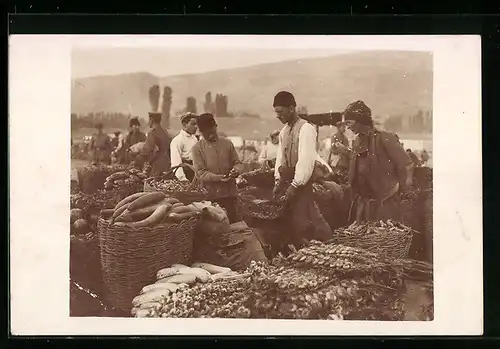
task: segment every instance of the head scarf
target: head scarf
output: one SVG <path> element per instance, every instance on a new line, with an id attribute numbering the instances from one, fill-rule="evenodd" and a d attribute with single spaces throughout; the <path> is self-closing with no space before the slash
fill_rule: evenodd
<path id="1" fill-rule="evenodd" d="M 276 106 L 285 107 L 296 107 L 296 102 L 294 96 L 290 92 L 284 91 L 279 91 L 274 98 L 273 107 L 278 107 Z"/>
<path id="2" fill-rule="evenodd" d="M 373 126 L 373 120 L 371 116 L 371 109 L 362 101 L 357 101 L 352 103 L 348 105 L 344 112 L 345 119 L 346 121 L 351 120 L 367 126 Z"/>
<path id="3" fill-rule="evenodd" d="M 198 127 L 200 131 L 201 132 L 202 132 L 211 128 L 217 126 L 213 115 L 209 113 L 203 113 L 205 114 L 201 114 L 198 118 Z"/>
<path id="4" fill-rule="evenodd" d="M 274 131 L 270 133 L 270 137 L 272 138 L 273 137 L 277 137 L 279 135 L 280 131 L 278 130 L 274 130 Z"/>

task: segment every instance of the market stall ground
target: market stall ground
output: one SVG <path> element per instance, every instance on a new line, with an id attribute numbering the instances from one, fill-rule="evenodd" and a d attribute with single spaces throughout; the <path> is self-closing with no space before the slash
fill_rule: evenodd
<path id="1" fill-rule="evenodd" d="M 114 314 L 102 310 L 102 305 L 95 299 L 90 296 L 78 286 L 85 288 L 92 284 L 97 286 L 89 287 L 89 291 L 98 295 L 102 293 L 98 289 L 99 279 L 96 275 L 92 275 L 90 271 L 94 267 L 84 264 L 92 264 L 88 258 L 90 254 L 86 253 L 88 263 L 83 262 L 84 258 L 78 258 L 80 262 L 82 268 L 77 272 L 77 267 L 73 264 L 71 270 L 71 278 L 73 279 L 76 271 L 79 275 L 86 274 L 83 278 L 78 278 L 79 285 L 72 284 L 72 295 L 79 294 L 81 299 L 77 301 L 76 297 L 72 297 L 71 308 L 71 312 L 72 316 L 111 316 Z M 427 318 L 422 308 L 427 303 L 432 302 L 424 288 L 414 283 L 407 283 L 408 292 L 405 297 L 406 311 L 405 320 L 423 320 Z M 72 249 L 71 256 L 76 258 L 76 253 Z M 96 242 L 95 238 L 90 238 L 90 240 Z M 98 245 L 93 247 L 97 249 Z M 89 308 L 93 308 L 91 312 Z M 72 258 L 73 262 L 76 259 Z"/>

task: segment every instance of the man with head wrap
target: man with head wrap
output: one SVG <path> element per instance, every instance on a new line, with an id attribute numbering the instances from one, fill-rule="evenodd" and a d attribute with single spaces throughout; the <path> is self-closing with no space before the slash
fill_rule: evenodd
<path id="1" fill-rule="evenodd" d="M 209 199 L 216 202 L 226 210 L 230 223 L 234 223 L 240 220 L 237 213 L 237 192 L 236 179 L 243 171 L 243 165 L 232 142 L 228 138 L 220 137 L 217 131 L 217 126 L 213 114 L 205 113 L 198 117 L 198 128 L 203 137 L 192 148 L 191 153 L 193 160 L 195 170 L 202 186 L 208 193 Z"/>
<path id="2" fill-rule="evenodd" d="M 178 135 L 173 138 L 170 148 L 171 154 L 171 165 L 172 167 L 184 164 L 194 165 L 193 164 L 191 153 L 192 148 L 198 141 L 195 135 L 197 130 L 197 116 L 193 113 L 187 113 L 182 115 L 180 120 L 183 128 L 180 131 Z M 194 171 L 187 167 L 183 168 L 180 168 L 176 170 L 175 174 L 178 179 L 182 181 L 192 181 L 194 177 Z"/>
<path id="3" fill-rule="evenodd" d="M 291 242 L 298 248 L 312 239 L 323 241 L 331 238 L 331 230 L 321 213 L 314 200 L 312 183 L 313 184 L 315 169 L 323 167 L 316 149 L 316 128 L 297 115 L 295 97 L 290 92 L 282 91 L 275 96 L 273 105 L 278 119 L 285 125 L 279 135 L 279 139 L 275 170 L 276 183 L 274 190 L 274 197 L 281 197 L 283 192 L 289 224 L 290 222 Z"/>
<path id="4" fill-rule="evenodd" d="M 130 131 L 127 135 L 121 147 L 116 151 L 119 153 L 123 153 L 123 162 L 129 162 L 133 161 L 138 153 L 133 146 L 139 144 L 143 145 L 146 139 L 146 135 L 140 131 L 140 123 L 138 117 L 132 117 L 129 122 Z"/>
<path id="5" fill-rule="evenodd" d="M 170 148 L 171 138 L 165 129 L 161 125 L 161 120 L 162 114 L 157 112 L 149 112 L 149 125 L 152 129 L 148 134 L 142 150 L 136 158 L 132 165 L 141 168 L 147 162 L 151 168 L 150 176 L 159 176 L 170 169 Z"/>
<path id="6" fill-rule="evenodd" d="M 356 221 L 361 222 L 391 219 L 401 221 L 401 198 L 400 194 L 405 192 L 412 184 L 412 162 L 405 151 L 396 134 L 378 130 L 374 126 L 370 108 L 363 101 L 357 101 L 348 105 L 344 113 L 348 126 L 357 136 L 353 144 L 353 159 L 350 164 L 349 173 L 349 183 L 353 191 L 354 195 L 349 217 L 350 222 Z"/>

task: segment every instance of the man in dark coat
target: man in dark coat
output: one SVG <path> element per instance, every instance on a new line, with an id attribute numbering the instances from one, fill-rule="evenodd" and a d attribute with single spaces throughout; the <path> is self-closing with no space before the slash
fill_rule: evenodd
<path id="1" fill-rule="evenodd" d="M 110 140 L 108 135 L 103 132 L 103 125 L 99 122 L 96 126 L 97 133 L 94 133 L 90 141 L 89 149 L 92 153 L 92 162 L 95 164 L 103 163 L 108 164 L 110 163 L 110 155 L 112 150 Z"/>
<path id="2" fill-rule="evenodd" d="M 141 169 L 145 163 L 149 164 L 151 176 L 159 176 L 168 171 L 171 165 L 170 158 L 170 144 L 172 139 L 167 132 L 161 125 L 161 120 L 162 114 L 157 112 L 149 112 L 149 125 L 151 129 L 147 136 L 144 146 L 134 162 L 133 165 Z"/>
<path id="3" fill-rule="evenodd" d="M 370 108 L 363 101 L 357 101 L 348 105 L 344 113 L 345 118 L 351 130 L 358 135 L 353 144 L 354 155 L 350 164 L 349 177 L 349 183 L 352 189 L 354 196 L 350 214 L 350 221 L 363 222 L 377 220 L 393 219 L 401 222 L 401 195 L 407 191 L 412 184 L 412 162 L 405 151 L 396 134 L 378 130 L 374 126 Z"/>

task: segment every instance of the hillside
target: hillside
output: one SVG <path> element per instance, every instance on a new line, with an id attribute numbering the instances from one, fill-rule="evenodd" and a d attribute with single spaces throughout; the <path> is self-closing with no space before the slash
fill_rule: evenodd
<path id="1" fill-rule="evenodd" d="M 197 99 L 200 112 L 206 91 L 227 94 L 229 101 L 229 110 L 237 113 L 243 111 L 259 114 L 263 117 L 273 117 L 272 98 L 278 90 L 288 90 L 296 95 L 298 104 L 307 106 L 310 113 L 334 110 L 341 110 L 349 103 L 360 98 L 370 105 L 375 115 L 412 114 L 419 109 L 432 110 L 432 57 L 429 53 L 411 52 L 378 51 L 338 55 L 325 58 L 318 58 L 296 61 L 290 61 L 196 74 L 164 77 L 157 77 L 147 73 L 124 74 L 113 76 L 102 76 L 72 80 L 72 112 L 80 114 L 101 111 L 131 113 L 143 116 L 150 110 L 147 94 L 149 86 L 158 82 L 161 86 L 168 85 L 173 89 L 173 102 L 172 109 L 174 113 L 185 106 L 185 101 L 188 96 L 193 96 Z"/>

